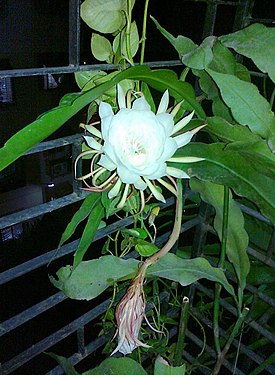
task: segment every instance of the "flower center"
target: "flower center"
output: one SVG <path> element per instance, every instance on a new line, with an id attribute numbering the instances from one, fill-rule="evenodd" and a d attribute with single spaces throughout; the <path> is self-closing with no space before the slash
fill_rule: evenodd
<path id="1" fill-rule="evenodd" d="M 127 137 L 123 143 L 123 152 L 125 156 L 125 159 L 133 165 L 138 166 L 139 166 L 143 165 L 146 160 L 147 156 L 146 148 L 141 139 L 133 137 Z"/>

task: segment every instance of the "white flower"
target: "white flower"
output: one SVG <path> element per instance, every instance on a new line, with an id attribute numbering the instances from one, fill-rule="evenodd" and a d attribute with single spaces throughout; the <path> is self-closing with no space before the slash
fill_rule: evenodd
<path id="1" fill-rule="evenodd" d="M 95 156 L 92 160 L 91 173 L 81 178 L 91 190 L 99 191 L 112 187 L 108 193 L 109 199 L 117 196 L 123 183 L 125 185 L 121 200 L 117 206 L 121 208 L 125 204 L 131 184 L 140 192 L 141 202 L 145 201 L 143 191 L 148 187 L 156 199 L 165 202 L 164 197 L 155 186 L 156 180 L 175 194 L 175 188 L 162 178 L 167 176 L 173 182 L 173 177 L 180 178 L 190 178 L 187 174 L 179 169 L 167 166 L 167 161 L 176 162 L 194 162 L 204 160 L 196 157 L 172 158 L 177 149 L 184 146 L 190 142 L 194 134 L 205 125 L 178 135 L 174 135 L 180 131 L 189 123 L 193 116 L 194 111 L 174 125 L 174 117 L 180 106 L 180 102 L 169 114 L 168 110 L 169 96 L 167 89 L 162 96 L 156 115 L 151 109 L 142 93 L 134 93 L 135 98 L 132 107 L 129 92 L 127 98 L 118 84 L 118 100 L 119 110 L 115 115 L 109 103 L 101 102 L 99 106 L 99 114 L 101 121 L 101 132 L 92 125 L 84 126 L 93 136 L 84 136 L 88 145 L 91 149 L 90 153 L 100 156 L 96 169 L 94 165 Z M 106 171 L 113 172 L 107 180 L 98 185 L 97 180 Z M 85 180 L 92 177 L 93 186 L 88 185 Z"/>

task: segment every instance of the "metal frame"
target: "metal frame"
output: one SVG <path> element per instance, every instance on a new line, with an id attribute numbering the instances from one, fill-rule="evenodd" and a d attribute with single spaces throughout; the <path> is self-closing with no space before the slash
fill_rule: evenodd
<path id="1" fill-rule="evenodd" d="M 12 358 L 8 362 L 0 364 L 0 374 L 5 375 L 11 373 L 73 333 L 77 333 L 75 353 L 69 358 L 74 366 L 109 341 L 114 332 L 104 335 L 91 342 L 87 343 L 84 337 L 85 326 L 96 319 L 106 311 L 110 300 L 106 300 L 94 308 Z M 0 78 L 9 77 L 19 77 L 63 73 L 73 73 L 79 71 L 102 69 L 103 70 L 113 70 L 115 66 L 108 64 L 80 65 L 80 14 L 79 9 L 81 0 L 70 0 L 69 17 L 69 65 L 60 67 L 17 69 L 0 71 Z M 252 22 L 270 23 L 275 20 L 251 19 L 254 0 L 225 1 L 219 0 L 198 0 L 207 3 L 203 37 L 212 34 L 219 5 L 227 5 L 236 7 L 236 13 L 234 29 L 238 29 Z M 73 186 L 73 193 L 53 201 L 45 203 L 35 207 L 0 218 L 0 229 L 26 221 L 75 203 L 83 199 L 86 195 L 76 181 Z M 55 249 L 3 272 L 0 275 L 0 284 L 3 285 L 47 264 L 53 257 L 57 259 L 73 253 L 79 240 L 76 240 L 61 247 L 59 251 Z M 3 336 L 65 301 L 67 297 L 60 291 L 52 295 L 0 324 L 0 336 Z M 207 233 L 215 233 L 214 229 L 208 224 L 209 208 L 203 204 L 198 216 L 182 225 L 182 233 L 195 227 L 195 237 L 193 246 L 197 254 L 201 254 L 204 246 Z M 79 153 L 81 148 L 81 135 L 72 136 L 41 143 L 26 154 L 31 154 L 71 144 L 73 157 Z M 94 241 L 102 239 L 108 235 L 132 223 L 132 218 L 126 218 L 118 221 L 97 232 Z M 252 248 L 248 248 L 248 253 L 267 265 L 274 266 L 272 258 L 272 247 L 274 243 L 274 231 L 267 257 Z M 257 365 L 264 363 L 265 359 L 241 343 L 240 352 Z M 264 327 L 256 322 L 250 321 L 248 325 L 262 336 L 274 343 L 275 339 L 274 335 Z M 248 285 L 247 290 L 274 308 L 275 304 L 274 300 L 267 295 L 259 291 L 255 287 Z M 151 67 L 178 66 L 182 65 L 178 59 L 171 61 L 163 61 L 147 62 Z M 191 297 L 194 297 L 197 290 L 212 298 L 212 293 L 201 283 L 195 283 L 191 288 Z M 269 221 L 257 212 L 241 205 L 241 209 L 246 213 L 270 225 Z M 207 328 L 213 324 L 195 308 L 191 306 L 191 312 L 203 322 Z M 187 338 L 193 342 L 200 350 L 203 345 L 202 341 L 191 332 L 187 330 Z M 221 305 L 234 316 L 236 316 L 236 310 L 222 298 Z M 47 374 L 55 375 L 63 373 L 61 366 L 57 366 Z M 184 352 L 184 357 L 190 361 L 194 361 L 193 354 L 188 352 L 188 346 Z M 159 244 L 164 243 L 169 236 L 169 232 L 157 239 Z M 232 372 L 235 365 L 227 360 L 224 366 Z M 270 365 L 264 370 L 270 374 L 275 373 L 275 368 Z M 206 345 L 205 350 L 215 359 L 215 352 Z M 209 374 L 206 369 L 197 369 L 201 374 Z M 176 334 L 176 327 L 170 331 L 170 338 Z M 173 199 L 169 199 L 164 208 L 173 204 Z M 237 367 L 234 374 L 243 374 Z M 238 348 L 238 342 L 234 339 L 233 345 Z M 227 334 L 221 330 L 221 335 L 227 338 Z M 197 0 L 184 0 L 186 2 L 192 2 Z M 234 276 L 228 275 L 229 279 Z"/>

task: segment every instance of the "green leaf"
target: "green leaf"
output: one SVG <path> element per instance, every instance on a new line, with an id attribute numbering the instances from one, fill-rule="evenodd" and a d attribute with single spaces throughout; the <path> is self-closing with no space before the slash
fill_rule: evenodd
<path id="1" fill-rule="evenodd" d="M 125 260 L 111 255 L 107 255 L 94 260 L 80 262 L 77 267 L 73 269 L 73 267 L 68 265 L 58 270 L 57 275 L 58 279 L 50 277 L 51 282 L 59 289 L 63 291 L 68 297 L 79 300 L 85 299 L 86 300 L 91 300 L 99 295 L 110 286 L 114 284 L 114 282 L 124 279 L 132 279 L 136 274 L 139 267 L 139 261 L 134 259 L 129 259 Z"/>
<path id="2" fill-rule="evenodd" d="M 254 142 L 249 142 L 245 141 L 241 142 L 235 142 L 228 145 L 227 148 L 229 150 L 235 150 L 245 157 L 246 159 L 255 170 L 259 170 L 261 174 L 263 174 L 271 178 L 271 179 L 275 179 L 275 167 L 274 169 L 275 161 L 275 154 L 271 152 L 266 143 L 261 139 Z"/>
<path id="3" fill-rule="evenodd" d="M 196 112 L 198 116 L 204 118 L 205 114 L 200 104 L 196 101 L 193 87 L 188 83 L 179 81 L 176 74 L 172 71 L 164 69 L 153 71 L 147 66 L 135 66 L 109 77 L 108 81 L 101 84 L 87 91 L 81 93 L 65 105 L 59 106 L 49 111 L 42 115 L 35 121 L 28 125 L 10 138 L 0 150 L 0 171 L 2 170 L 37 144 L 53 133 L 69 119 L 87 105 L 101 96 L 118 83 L 125 79 L 129 79 L 145 81 L 150 85 L 158 90 L 163 91 L 168 87 L 170 94 L 179 100 L 184 99 Z"/>
<path id="4" fill-rule="evenodd" d="M 208 98 L 213 101 L 212 108 L 213 114 L 224 118 L 229 121 L 233 121 L 233 119 L 230 110 L 221 98 L 221 96 L 217 86 L 213 80 L 206 72 L 201 70 L 193 69 L 193 73 L 200 78 L 199 83 L 202 90 L 207 94 Z M 235 59 L 231 52 L 218 41 L 215 42 L 213 49 L 213 58 L 209 66 L 209 68 L 221 73 L 236 74 L 236 68 L 237 68 Z"/>
<path id="5" fill-rule="evenodd" d="M 179 56 L 181 56 L 191 51 L 198 46 L 189 38 L 183 36 L 179 36 L 175 37 L 163 28 L 154 17 L 150 16 L 150 17 L 153 21 L 160 32 L 166 37 L 168 41 L 172 44 L 179 54 Z"/>
<path id="6" fill-rule="evenodd" d="M 234 201 L 230 191 L 229 201 L 228 222 L 228 226 L 226 244 L 226 253 L 229 260 L 233 265 L 238 278 L 240 286 L 243 290 L 246 284 L 246 280 L 250 267 L 250 262 L 246 250 L 248 246 L 249 240 L 247 233 L 244 228 L 244 220 L 243 215 L 240 209 Z M 191 178 L 190 183 L 191 189 L 199 192 L 203 200 L 214 207 L 216 212 L 214 223 L 214 227 L 221 241 L 222 239 L 223 213 L 223 206 L 224 190 L 223 186 L 214 184 L 210 182 L 199 181 L 198 179 Z"/>
<path id="7" fill-rule="evenodd" d="M 60 356 L 50 352 L 44 354 L 48 355 L 57 361 L 57 363 L 61 366 L 64 371 L 66 375 L 79 375 L 79 374 L 74 368 L 70 361 L 66 358 L 62 356 Z"/>
<path id="8" fill-rule="evenodd" d="M 271 178 L 275 179 L 275 171 L 274 167 L 275 163 L 275 155 L 271 151 L 266 142 L 260 137 L 249 130 L 249 128 L 236 124 L 233 125 L 219 117 L 209 117 L 207 120 L 207 126 L 204 130 L 216 136 L 223 141 L 231 144 L 225 149 L 229 150 L 233 150 L 237 151 L 248 160 L 255 170 L 259 170 L 261 174 L 265 174 Z"/>
<path id="9" fill-rule="evenodd" d="M 72 236 L 75 231 L 77 227 L 82 221 L 88 217 L 90 213 L 98 203 L 99 198 L 100 200 L 100 195 L 95 193 L 90 193 L 84 200 L 81 206 L 78 210 L 73 216 L 70 222 L 63 233 L 59 243 L 58 247 L 61 247 L 63 243 L 64 243 Z"/>
<path id="10" fill-rule="evenodd" d="M 204 39 L 200 46 L 197 46 L 192 40 L 188 38 L 183 36 L 179 36 L 175 37 L 167 31 L 159 24 L 155 18 L 151 16 L 151 18 L 154 22 L 156 26 L 159 30 L 168 40 L 174 47 L 178 53 L 180 58 L 185 65 L 191 68 L 202 70 L 209 65 L 213 58 L 213 54 L 212 49 L 216 39 L 218 39 L 214 36 L 210 36 Z"/>
<path id="11" fill-rule="evenodd" d="M 138 67 L 133 67 L 123 72 L 125 78 L 137 79 L 145 82 L 155 89 L 162 92 L 168 89 L 170 94 L 178 101 L 183 99 L 189 104 L 190 108 L 193 108 L 199 118 L 205 118 L 206 116 L 204 111 L 200 104 L 196 100 L 195 93 L 193 87 L 189 83 L 185 82 L 179 80 L 176 73 L 171 70 L 167 69 L 159 69 L 151 71 L 149 67 L 143 66 Z M 134 69 L 138 68 L 138 70 Z"/>
<path id="12" fill-rule="evenodd" d="M 85 374 L 87 375 L 142 375 L 147 375 L 147 373 L 142 367 L 139 363 L 130 358 L 126 357 L 123 357 L 119 358 L 108 358 L 103 361 L 99 366 L 92 370 L 91 370 Z"/>
<path id="13" fill-rule="evenodd" d="M 205 278 L 212 281 L 217 282 L 223 285 L 226 290 L 232 295 L 234 295 L 234 291 L 233 287 L 229 284 L 222 270 L 218 268 L 212 267 L 206 259 L 200 257 L 192 259 L 184 259 L 179 257 L 171 253 L 169 253 L 162 257 L 159 261 L 148 268 L 147 275 L 149 277 L 155 276 L 156 277 L 161 277 L 178 282 L 184 286 L 189 285 L 200 279 Z"/>
<path id="14" fill-rule="evenodd" d="M 100 196 L 98 193 L 98 199 L 94 201 L 92 209 L 90 212 L 87 223 L 86 224 L 74 255 L 74 259 L 73 268 L 77 267 L 82 260 L 86 252 L 91 244 L 101 221 L 104 216 L 104 210 L 103 206 L 101 202 Z"/>
<path id="15" fill-rule="evenodd" d="M 251 285 L 256 285 L 273 284 L 274 286 L 275 278 L 275 268 L 271 268 L 270 266 L 262 265 L 257 265 L 252 263 L 251 265 L 251 269 L 248 275 L 247 282 Z"/>
<path id="16" fill-rule="evenodd" d="M 249 71 L 247 67 L 240 63 L 236 63 L 235 74 L 238 78 L 242 80 L 247 82 L 251 82 L 250 72 Z"/>
<path id="17" fill-rule="evenodd" d="M 86 24 L 91 28 L 99 32 L 104 33 L 113 33 L 123 28 L 126 22 L 124 12 L 126 12 L 127 2 L 126 0 L 85 0 L 81 5 L 81 17 Z"/>
<path id="18" fill-rule="evenodd" d="M 96 33 L 92 33 L 91 44 L 91 50 L 93 55 L 97 60 L 102 61 L 107 61 L 105 62 L 110 63 L 112 62 L 112 58 L 113 52 L 111 44 L 109 40 L 103 36 L 100 35 Z"/>
<path id="19" fill-rule="evenodd" d="M 200 46 L 198 46 L 192 50 L 184 54 L 180 55 L 181 61 L 187 66 L 193 69 L 197 69 L 200 70 L 204 69 L 210 64 L 213 59 L 213 53 L 212 49 L 216 40 L 216 37 L 212 36 L 208 36 L 208 37 L 204 39 Z"/>
<path id="20" fill-rule="evenodd" d="M 232 53 L 224 46 L 217 40 L 216 40 L 214 45 L 213 48 L 213 58 L 209 66 L 209 68 L 215 71 L 220 73 L 235 74 L 236 66 L 236 61 Z M 205 67 L 207 66 L 206 64 Z"/>
<path id="21" fill-rule="evenodd" d="M 261 96 L 257 87 L 251 83 L 243 81 L 232 75 L 218 73 L 210 69 L 206 69 L 206 70 L 214 80 L 220 89 L 222 97 L 226 104 L 229 106 L 236 121 L 242 125 L 248 125 L 252 132 L 253 132 L 264 138 L 268 138 L 274 132 L 275 122 L 275 118 L 268 102 L 265 98 Z"/>
<path id="22" fill-rule="evenodd" d="M 118 58 L 117 64 L 121 59 L 122 58 L 127 58 L 126 41 L 125 30 L 122 30 L 122 32 L 116 36 L 113 42 L 113 49 L 116 54 L 117 52 L 117 60 Z M 135 21 L 131 23 L 130 32 L 130 49 L 131 55 L 133 58 L 136 54 L 138 50 L 139 44 L 139 36 L 137 26 Z"/>
<path id="23" fill-rule="evenodd" d="M 181 366 L 174 367 L 169 365 L 169 363 L 161 357 L 159 355 L 156 359 L 154 369 L 154 375 L 185 375 L 186 367 L 185 363 Z"/>
<path id="24" fill-rule="evenodd" d="M 147 241 L 140 239 L 138 239 L 137 243 L 135 246 L 135 250 L 142 256 L 147 257 L 156 253 L 159 249 L 156 245 Z"/>
<path id="25" fill-rule="evenodd" d="M 226 143 L 236 142 L 243 141 L 255 142 L 263 139 L 254 133 L 247 127 L 237 124 L 233 124 L 227 121 L 223 118 L 218 116 L 207 117 L 207 125 L 204 130 L 216 136 L 221 140 Z M 269 151 L 265 141 L 262 141 L 266 146 Z"/>
<path id="26" fill-rule="evenodd" d="M 96 70 L 92 71 L 83 71 L 75 72 L 75 79 L 77 84 L 81 90 L 85 91 L 95 86 L 94 80 L 95 80 L 102 77 L 107 75 L 107 73 L 102 71 Z M 93 85 L 88 85 L 90 83 Z"/>
<path id="27" fill-rule="evenodd" d="M 154 100 L 150 90 L 148 86 L 145 82 L 142 82 L 141 89 L 142 92 L 146 100 L 150 106 L 152 111 L 155 113 L 156 112 L 156 108 Z"/>
<path id="28" fill-rule="evenodd" d="M 268 73 L 271 79 L 275 82 L 275 27 L 267 27 L 262 24 L 255 23 L 237 32 L 222 36 L 219 38 L 222 43 L 229 48 L 233 48 L 236 52 L 245 56 L 252 59 L 256 66 L 264 73 Z"/>
<path id="29" fill-rule="evenodd" d="M 260 169 L 254 169 L 242 154 L 237 151 L 228 149 L 221 143 L 208 144 L 198 143 L 190 143 L 176 152 L 175 156 L 194 156 L 204 158 L 206 160 L 195 163 L 177 163 L 176 167 L 186 171 L 190 177 L 196 177 L 204 181 L 209 181 L 218 184 L 229 186 L 240 196 L 245 197 L 252 202 L 256 204 L 263 214 L 275 222 L 275 208 L 274 195 L 270 187 L 273 186 L 273 180 L 262 174 Z M 175 166 L 175 163 L 168 164 Z"/>
<path id="30" fill-rule="evenodd" d="M 124 228 L 120 231 L 124 234 L 126 234 L 132 236 L 136 238 L 144 239 L 149 236 L 148 235 L 146 231 L 147 230 L 145 230 L 141 228 L 134 228 L 130 229 Z"/>
<path id="31" fill-rule="evenodd" d="M 245 220 L 245 228 L 249 236 L 251 247 L 260 249 L 266 251 L 267 251 L 269 245 L 272 237 L 272 226 L 271 226 L 266 223 L 259 220 L 254 220 L 256 219 L 247 214 L 244 214 Z"/>

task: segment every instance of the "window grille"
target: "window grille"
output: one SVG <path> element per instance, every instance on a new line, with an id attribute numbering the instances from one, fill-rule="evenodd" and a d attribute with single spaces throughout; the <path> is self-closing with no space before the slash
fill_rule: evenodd
<path id="1" fill-rule="evenodd" d="M 49 319 L 55 319 L 62 309 L 71 308 L 78 309 L 78 303 L 68 303 L 67 297 L 61 292 L 54 291 L 51 287 L 47 296 L 38 293 L 36 302 L 21 309 L 19 305 L 14 308 L 15 313 L 7 316 L 0 324 L 1 348 L 1 357 L 0 374 L 27 374 L 34 369 L 42 369 L 35 373 L 59 374 L 63 373 L 61 368 L 48 359 L 43 352 L 55 351 L 70 339 L 70 347 L 73 354 L 67 355 L 74 366 L 90 356 L 111 339 L 113 332 L 104 335 L 92 340 L 86 338 L 92 328 L 96 323 L 96 319 L 106 311 L 109 303 L 109 297 L 96 303 L 87 303 L 85 309 L 81 304 L 82 314 L 72 314 L 71 320 L 58 326 L 52 333 L 45 327 L 38 339 L 32 328 L 32 321 L 37 326 L 36 321 L 44 323 Z M 12 102 L 13 98 L 10 92 L 4 92 L 3 87 L 20 77 L 43 76 L 45 89 L 58 84 L 54 77 L 79 71 L 94 70 L 111 70 L 115 67 L 110 64 L 81 64 L 80 44 L 81 40 L 80 0 L 69 0 L 69 6 L 68 65 L 51 67 L 7 69 L 0 71 L 0 101 Z M 30 258 L 28 254 L 21 254 L 22 262 L 2 271 L 0 275 L 0 282 L 3 292 L 1 298 L 13 299 L 16 306 L 18 295 L 8 293 L 15 286 L 19 288 L 21 277 L 30 276 L 31 284 L 29 288 L 40 282 L 38 277 L 43 273 L 47 275 L 47 265 L 54 256 L 55 261 L 62 260 L 73 253 L 79 240 L 75 240 L 62 246 L 60 250 L 52 249 Z M 71 193 L 53 200 L 5 216 L 0 218 L 1 239 L 4 241 L 18 234 L 23 226 L 51 213 L 80 202 L 87 195 L 81 190 L 78 181 L 73 181 Z M 186 8 L 198 3 L 203 4 L 205 9 L 203 31 L 201 39 L 214 33 L 217 18 L 222 7 L 226 7 L 235 13 L 232 31 L 255 22 L 270 24 L 274 23 L 275 19 L 264 18 L 253 16 L 253 11 L 256 1 L 252 0 L 237 0 L 233 1 L 211 0 L 181 0 L 181 6 Z M 206 233 L 214 234 L 214 229 L 206 223 L 209 216 L 209 207 L 202 205 L 199 214 L 193 219 L 184 223 L 181 232 L 194 231 L 193 247 L 200 253 L 204 245 Z M 72 151 L 71 156 L 73 160 L 81 149 L 81 135 L 76 134 L 43 142 L 28 152 L 25 156 L 69 146 Z M 131 224 L 131 217 L 117 221 L 98 231 L 94 240 L 95 244 L 117 230 Z M 264 353 L 258 353 L 244 344 L 240 344 L 240 351 L 245 361 L 260 366 L 265 362 Z M 267 330 L 264 325 L 252 320 L 247 323 L 256 335 L 275 344 L 275 337 L 271 330 Z M 274 246 L 274 232 L 269 247 L 268 256 L 264 256 L 256 249 L 248 248 L 248 253 L 264 264 L 275 267 L 272 259 L 272 250 Z M 248 284 L 247 288 L 255 297 L 264 301 L 274 309 L 275 303 L 271 297 Z M 153 67 L 176 67 L 181 65 L 180 60 L 146 62 Z M 198 281 L 191 288 L 191 296 L 198 292 L 210 297 L 212 292 Z M 271 226 L 265 217 L 245 206 L 240 206 L 244 212 Z M 207 327 L 211 327 L 212 322 L 192 306 L 190 311 Z M 201 348 L 204 343 L 193 333 L 187 330 L 187 337 L 195 346 Z M 223 366 L 231 373 L 244 374 L 238 367 L 234 370 L 233 360 L 227 360 Z M 236 310 L 222 298 L 221 304 L 232 316 L 236 316 Z M 183 356 L 189 361 L 194 361 L 194 356 L 186 347 Z M 270 364 L 264 368 L 264 374 L 275 374 L 275 368 Z M 22 335 L 31 336 L 25 347 L 19 345 Z M 157 240 L 159 244 L 164 243 L 170 234 L 166 233 Z M 215 354 L 211 348 L 206 345 L 205 350 L 215 359 Z M 4 7 L 2 15 L 7 16 L 6 1 L 0 7 Z M 197 373 L 208 374 L 206 369 L 200 368 Z M 169 199 L 164 207 L 172 206 L 173 200 Z M 170 337 L 176 334 L 176 329 L 171 329 Z M 1 309 L 7 304 L 7 300 L 2 300 Z M 238 341 L 234 339 L 233 345 L 238 348 Z M 227 340 L 227 332 L 220 332 Z M 5 352 L 9 346 L 9 354 L 7 359 Z M 66 353 L 59 350 L 60 355 L 66 355 Z M 165 295 L 160 297 L 165 299 Z"/>

